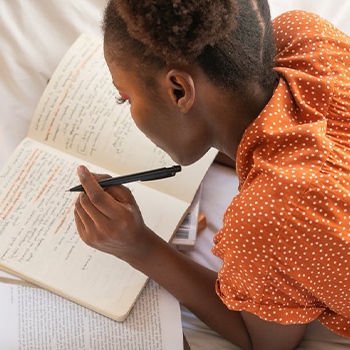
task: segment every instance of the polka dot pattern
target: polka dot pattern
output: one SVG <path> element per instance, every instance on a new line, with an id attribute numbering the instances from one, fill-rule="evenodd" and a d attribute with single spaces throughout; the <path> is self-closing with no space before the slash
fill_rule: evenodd
<path id="1" fill-rule="evenodd" d="M 327 327 L 339 334 L 350 338 L 350 70 L 350 38 L 319 16 L 303 11 L 290 11 L 276 18 L 274 22 L 277 50 L 275 70 L 280 74 L 280 80 L 269 103 L 244 133 L 237 152 L 237 172 L 240 181 L 239 194 L 235 197 L 225 213 L 223 228 L 215 235 L 213 253 L 224 261 L 218 276 L 216 288 L 218 294 L 229 309 L 250 311 L 265 320 L 286 324 L 307 323 L 317 318 Z"/>

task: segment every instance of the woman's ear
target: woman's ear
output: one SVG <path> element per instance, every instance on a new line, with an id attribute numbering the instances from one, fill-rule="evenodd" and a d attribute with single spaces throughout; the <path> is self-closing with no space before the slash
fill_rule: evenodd
<path id="1" fill-rule="evenodd" d="M 181 113 L 187 113 L 192 107 L 194 103 L 195 97 L 195 91 L 194 82 L 192 77 L 189 73 L 175 69 L 173 69 L 168 72 L 166 79 L 167 78 L 168 93 L 175 106 L 177 106 Z"/>

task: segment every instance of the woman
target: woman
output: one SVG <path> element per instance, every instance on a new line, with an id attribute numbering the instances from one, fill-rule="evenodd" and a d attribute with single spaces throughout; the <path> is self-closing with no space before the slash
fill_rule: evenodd
<path id="1" fill-rule="evenodd" d="M 86 191 L 76 202 L 75 216 L 78 232 L 86 244 L 124 260 L 162 285 L 213 329 L 243 349 L 294 349 L 299 342 L 308 323 L 317 318 L 327 327 L 344 336 L 350 337 L 349 275 L 350 261 L 349 238 L 350 122 L 350 39 L 326 21 L 313 14 L 297 11 L 284 14 L 271 23 L 268 4 L 266 0 L 136 1 L 111 0 L 107 6 L 104 19 L 105 57 L 115 85 L 121 97 L 119 103 L 130 101 L 132 117 L 139 128 L 178 163 L 185 165 L 195 162 L 212 146 L 235 161 L 240 182 L 240 191 L 225 213 L 223 228 L 215 235 L 213 253 L 222 258 L 224 264 L 218 274 L 195 263 L 169 246 L 145 225 L 134 198 L 126 187 L 120 186 L 103 191 L 85 167 L 78 167 L 78 173 Z"/>

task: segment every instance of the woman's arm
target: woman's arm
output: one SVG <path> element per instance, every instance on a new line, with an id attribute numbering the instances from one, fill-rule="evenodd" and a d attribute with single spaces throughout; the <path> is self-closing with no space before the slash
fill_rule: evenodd
<path id="1" fill-rule="evenodd" d="M 224 305 L 215 292 L 216 273 L 198 264 L 173 248 L 148 228 L 144 223 L 138 207 L 130 191 L 125 186 L 116 186 L 104 191 L 87 170 L 79 176 L 86 192 L 80 195 L 76 204 L 75 217 L 78 231 L 81 237 L 88 245 L 122 259 L 154 280 L 165 288 L 210 327 L 239 347 L 246 349 L 267 349 L 272 350 L 293 349 L 299 341 L 304 331 L 305 326 L 282 326 L 275 323 L 263 321 L 253 315 L 230 310 Z"/>
<path id="2" fill-rule="evenodd" d="M 211 328 L 236 345 L 243 349 L 268 350 L 292 350 L 298 345 L 305 330 L 306 325 L 295 325 L 287 326 L 265 321 L 250 313 L 229 310 L 215 293 L 215 282 L 218 274 L 198 264 L 175 249 L 155 235 L 155 242 L 149 242 L 152 246 L 148 254 L 143 260 L 132 266 L 141 271 L 160 284 L 170 292 L 183 304 Z"/>

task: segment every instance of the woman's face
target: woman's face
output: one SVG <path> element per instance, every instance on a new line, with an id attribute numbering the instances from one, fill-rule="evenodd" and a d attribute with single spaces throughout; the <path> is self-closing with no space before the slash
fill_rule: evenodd
<path id="1" fill-rule="evenodd" d="M 188 165 L 200 159 L 207 151 L 210 147 L 203 123 L 199 122 L 200 116 L 196 115 L 195 108 L 188 113 L 182 113 L 176 104 L 171 98 L 171 94 L 169 86 L 166 81 L 166 73 L 160 71 L 153 76 L 155 84 L 148 83 L 146 78 L 137 74 L 137 69 L 133 70 L 127 70 L 123 69 L 112 60 L 105 47 L 105 58 L 115 85 L 122 99 L 127 100 L 130 104 L 130 109 L 132 117 L 139 129 L 155 144 L 169 154 L 172 159 L 177 163 L 183 165 Z"/>

